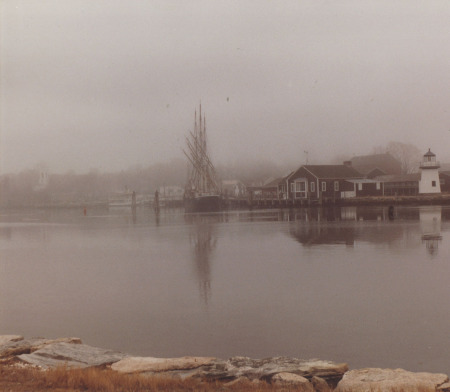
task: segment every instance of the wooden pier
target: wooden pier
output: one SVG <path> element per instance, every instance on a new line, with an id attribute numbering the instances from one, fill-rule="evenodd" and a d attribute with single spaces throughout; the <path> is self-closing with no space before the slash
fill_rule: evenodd
<path id="1" fill-rule="evenodd" d="M 271 199 L 237 198 L 223 198 L 222 203 L 223 209 L 272 209 L 296 208 L 320 206 L 343 206 L 398 205 L 445 205 L 450 204 L 450 194 L 446 193 L 445 194 L 433 195 L 397 196 L 388 196 L 366 197 L 342 199 L 313 200 L 307 199 Z"/>

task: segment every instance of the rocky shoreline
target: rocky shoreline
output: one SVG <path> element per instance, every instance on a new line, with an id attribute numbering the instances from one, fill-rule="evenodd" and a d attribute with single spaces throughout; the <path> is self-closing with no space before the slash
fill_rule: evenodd
<path id="1" fill-rule="evenodd" d="M 192 378 L 207 382 L 218 382 L 224 385 L 234 385 L 242 381 L 255 383 L 264 382 L 279 385 L 289 385 L 306 392 L 328 392 L 332 391 L 341 392 L 357 391 L 362 392 L 378 391 L 383 392 L 424 392 L 429 391 L 450 392 L 449 378 L 446 374 L 421 372 L 415 373 L 400 369 L 381 369 L 373 368 L 350 370 L 347 364 L 315 359 L 307 360 L 285 357 L 277 357 L 262 359 L 253 359 L 246 357 L 233 357 L 226 360 L 213 357 L 193 357 L 169 358 L 137 357 L 115 351 L 84 345 L 80 338 L 64 338 L 56 339 L 34 338 L 27 339 L 18 335 L 0 335 L 0 364 L 14 366 L 33 366 L 44 370 L 64 366 L 72 368 L 107 367 L 119 373 L 182 379 Z"/>

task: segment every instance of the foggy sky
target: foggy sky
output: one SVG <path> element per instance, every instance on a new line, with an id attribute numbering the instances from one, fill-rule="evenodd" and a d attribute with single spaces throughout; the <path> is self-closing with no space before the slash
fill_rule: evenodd
<path id="1" fill-rule="evenodd" d="M 372 147 L 386 144 L 392 140 L 412 143 L 425 152 L 430 147 L 440 161 L 450 161 L 450 1 L 244 1 L 238 1 L 1 0 L 1 94 L 0 171 L 6 173 L 33 167 L 39 162 L 45 162 L 51 172 L 87 171 L 91 168 L 112 171 L 183 157 L 184 137 L 193 126 L 194 112 L 201 100 L 206 115 L 210 149 L 214 163 L 225 163 L 246 158 L 304 163 L 307 150 L 310 162 L 324 163 L 334 156 L 370 153 Z"/>

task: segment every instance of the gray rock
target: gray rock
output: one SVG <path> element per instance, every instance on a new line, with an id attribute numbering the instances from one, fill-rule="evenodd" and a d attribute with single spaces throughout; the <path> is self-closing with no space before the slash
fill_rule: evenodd
<path id="1" fill-rule="evenodd" d="M 313 360 L 302 360 L 294 358 L 280 357 L 261 359 L 253 359 L 246 357 L 233 357 L 226 361 L 218 360 L 206 369 L 203 373 L 199 372 L 200 377 L 213 381 L 223 381 L 236 379 L 240 377 L 245 377 L 251 380 L 257 379 L 266 381 L 270 381 L 274 375 L 285 372 L 296 374 L 309 379 L 315 376 L 337 383 L 348 369 L 347 364 L 337 364 L 329 361 Z"/>
<path id="2" fill-rule="evenodd" d="M 310 379 L 315 376 L 325 379 L 334 380 L 336 384 L 348 369 L 347 364 L 338 364 L 328 361 L 312 360 L 306 361 L 293 358 L 278 357 L 259 360 L 246 357 L 233 357 L 226 361 L 210 357 L 155 358 L 151 357 L 128 357 L 113 364 L 111 368 L 119 372 L 126 373 L 157 374 L 163 373 L 170 377 L 191 378 L 189 377 L 199 378 L 210 381 L 219 381 L 228 382 L 239 379 L 271 381 L 272 377 L 280 373 L 292 373 Z"/>
<path id="3" fill-rule="evenodd" d="M 169 358 L 139 357 L 127 357 L 113 364 L 111 368 L 116 371 L 123 373 L 137 373 L 160 372 L 165 372 L 178 370 L 183 371 L 193 369 L 212 364 L 217 359 L 213 357 L 191 357 Z"/>
<path id="4" fill-rule="evenodd" d="M 0 359 L 5 359 L 23 354 L 28 354 L 40 349 L 47 345 L 60 342 L 64 342 L 72 344 L 81 344 L 81 340 L 78 338 L 71 338 L 49 339 L 39 338 L 23 339 L 17 340 L 19 339 L 12 340 L 7 343 L 0 346 Z"/>
<path id="5" fill-rule="evenodd" d="M 0 335 L 0 346 L 4 345 L 11 342 L 16 342 L 24 339 L 24 337 L 19 335 Z"/>
<path id="6" fill-rule="evenodd" d="M 258 360 L 242 357 L 232 357 L 228 362 L 228 368 L 229 372 L 234 373 L 238 376 L 244 375 L 250 378 L 269 379 L 274 375 L 282 372 L 293 373 L 309 379 L 315 376 L 329 380 L 341 379 L 344 374 L 348 369 L 347 364 L 337 364 L 333 362 L 315 359 L 309 360 L 303 360 L 295 358 L 283 357 L 277 357 Z"/>
<path id="7" fill-rule="evenodd" d="M 32 365 L 38 366 L 42 368 L 48 368 L 66 365 L 69 367 L 90 367 L 110 364 L 119 361 L 128 355 L 122 353 L 90 346 L 83 344 L 75 344 L 64 342 L 48 344 L 32 353 L 19 355 L 18 358 L 22 361 Z"/>
<path id="8" fill-rule="evenodd" d="M 286 372 L 282 372 L 277 374 L 272 378 L 272 382 L 278 385 L 290 385 L 295 386 L 295 389 L 305 392 L 314 392 L 313 387 L 309 380 L 304 377 L 292 373 Z"/>
<path id="9" fill-rule="evenodd" d="M 336 392 L 366 392 L 370 391 L 385 392 L 394 392 L 398 391 L 407 392 L 435 392 L 437 388 L 448 382 L 448 376 L 444 374 L 430 373 L 421 372 L 417 373 L 410 372 L 402 369 L 387 369 L 370 368 L 366 369 L 354 370 L 347 372 L 337 386 Z"/>

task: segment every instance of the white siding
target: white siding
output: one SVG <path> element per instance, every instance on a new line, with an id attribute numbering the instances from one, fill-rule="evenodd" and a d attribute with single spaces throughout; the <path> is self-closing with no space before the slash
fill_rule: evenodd
<path id="1" fill-rule="evenodd" d="M 430 193 L 440 193 L 441 191 L 439 178 L 438 169 L 437 168 L 429 169 L 421 169 L 421 178 L 419 182 L 419 194 Z M 434 181 L 434 186 L 432 185 Z"/>

